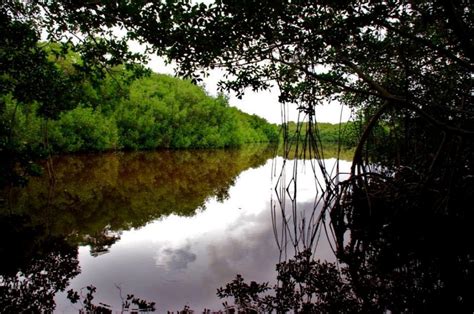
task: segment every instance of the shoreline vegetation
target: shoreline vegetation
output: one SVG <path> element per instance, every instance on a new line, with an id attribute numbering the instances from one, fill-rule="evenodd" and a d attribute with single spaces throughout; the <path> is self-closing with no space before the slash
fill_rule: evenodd
<path id="1" fill-rule="evenodd" d="M 126 94 L 113 99 L 115 92 L 111 90 L 97 97 L 98 104 L 88 103 L 80 103 L 75 107 L 60 114 L 57 119 L 48 119 L 37 115 L 38 108 L 35 103 L 20 107 L 12 97 L 6 97 L 6 109 L 1 119 L 11 123 L 12 137 L 19 145 L 25 145 L 39 149 L 46 148 L 52 153 L 96 152 L 118 150 L 148 150 L 162 148 L 184 149 L 189 148 L 215 148 L 238 147 L 248 143 L 278 142 L 278 127 L 257 116 L 248 114 L 229 106 L 227 99 L 222 95 L 215 97 L 208 96 L 203 89 L 189 82 L 165 75 L 153 73 L 149 76 L 139 79 L 128 85 Z"/>
<path id="2" fill-rule="evenodd" d="M 36 159 L 41 159 L 50 154 L 60 154 L 117 151 L 134 151 L 164 149 L 198 149 L 237 148 L 248 144 L 263 143 L 281 144 L 286 137 L 302 144 L 305 140 L 302 130 L 308 125 L 291 122 L 282 125 L 272 124 L 257 116 L 245 113 L 229 105 L 228 99 L 223 93 L 215 97 L 208 95 L 205 90 L 189 81 L 162 74 L 151 73 L 147 70 L 137 77 L 122 66 L 116 67 L 102 79 L 98 81 L 79 76 L 78 71 L 74 66 L 80 56 L 71 52 L 59 58 L 55 52 L 60 46 L 51 42 L 43 47 L 49 61 L 63 80 L 70 97 L 61 104 L 62 108 L 57 115 L 45 115 L 40 104 L 34 101 L 27 102 L 17 99 L 11 94 L 4 95 L 1 100 L 5 106 L 0 118 L 3 124 L 8 125 L 10 146 L 20 151 L 27 150 L 35 152 Z M 329 144 L 331 150 L 340 143 L 344 150 L 354 146 L 356 130 L 353 122 L 339 124 L 319 123 L 316 134 L 322 144 Z"/>

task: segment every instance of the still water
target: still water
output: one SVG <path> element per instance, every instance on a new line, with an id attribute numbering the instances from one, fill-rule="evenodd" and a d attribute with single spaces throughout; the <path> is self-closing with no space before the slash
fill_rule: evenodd
<path id="1" fill-rule="evenodd" d="M 238 273 L 248 280 L 273 283 L 276 277 L 275 266 L 281 256 L 275 238 L 273 210 L 279 207 L 282 198 L 275 186 L 289 187 L 292 181 L 281 174 L 283 159 L 274 156 L 273 150 L 259 147 L 237 150 L 193 151 L 167 151 L 65 156 L 55 158 L 53 163 L 54 175 L 32 179 L 26 188 L 6 191 L 3 196 L 1 249 L 12 258 L 2 262 L 0 279 L 17 308 L 32 306 L 36 309 L 48 310 L 54 307 L 56 313 L 77 313 L 82 305 L 69 302 L 64 291 L 71 289 L 85 293 L 84 287 L 93 285 L 97 288 L 93 302 L 106 304 L 119 311 L 123 297 L 130 294 L 156 303 L 157 312 L 178 311 L 186 305 L 198 311 L 208 308 L 215 310 L 221 309 L 222 300 L 217 299 L 216 289 L 231 281 Z M 310 162 L 300 162 L 296 171 L 290 161 L 287 172 L 292 175 L 298 172 L 298 211 L 303 213 L 312 211 L 319 194 Z M 321 241 L 317 253 L 319 258 L 330 260 L 334 258 L 328 242 Z M 335 160 L 326 160 L 330 169 Z M 17 239 L 15 245 L 10 244 L 13 238 Z"/>

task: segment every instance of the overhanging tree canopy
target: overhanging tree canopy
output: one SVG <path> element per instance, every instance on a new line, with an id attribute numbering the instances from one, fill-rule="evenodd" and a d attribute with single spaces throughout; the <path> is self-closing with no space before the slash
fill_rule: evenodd
<path id="1" fill-rule="evenodd" d="M 196 76 L 196 70 L 206 71 L 215 67 L 225 67 L 229 76 L 222 82 L 225 88 L 242 92 L 243 88 L 250 87 L 256 90 L 268 88 L 272 81 L 276 81 L 281 89 L 280 101 L 299 102 L 308 107 L 320 101 L 337 99 L 352 107 L 362 108 L 371 107 L 376 117 L 392 108 L 413 117 L 418 116 L 439 128 L 451 133 L 473 136 L 472 86 L 472 77 L 474 48 L 471 36 L 474 20 L 468 2 L 429 1 L 217 1 L 208 7 L 199 5 L 187 11 L 181 11 L 173 16 L 173 27 L 168 40 L 169 47 L 160 46 L 161 42 L 156 42 L 156 47 L 178 63 L 181 75 Z M 149 42 L 154 44 L 154 36 L 137 30 L 137 34 Z"/>
<path id="2" fill-rule="evenodd" d="M 249 86 L 257 90 L 267 88 L 274 79 L 281 87 L 281 100 L 308 103 L 320 100 L 337 98 L 353 106 L 362 106 L 387 101 L 401 108 L 406 108 L 445 128 L 462 133 L 473 133 L 472 129 L 436 119 L 426 107 L 443 110 L 445 116 L 459 117 L 472 96 L 469 91 L 473 66 L 474 45 L 470 34 L 473 27 L 473 14 L 467 1 L 452 3 L 448 1 L 272 1 L 216 1 L 208 6 L 201 4 L 191 5 L 189 1 L 82 1 L 35 1 L 27 2 L 8 0 L 2 4 L 2 16 L 11 22 L 23 23 L 39 35 L 42 31 L 47 33 L 50 40 L 61 40 L 82 53 L 82 67 L 88 69 L 95 66 L 110 67 L 126 61 L 135 62 L 143 61 L 143 55 L 129 52 L 126 40 L 137 40 L 148 45 L 148 52 L 155 52 L 177 62 L 181 75 L 193 76 L 197 70 L 225 67 L 229 75 L 223 84 L 226 88 L 240 91 Z"/>

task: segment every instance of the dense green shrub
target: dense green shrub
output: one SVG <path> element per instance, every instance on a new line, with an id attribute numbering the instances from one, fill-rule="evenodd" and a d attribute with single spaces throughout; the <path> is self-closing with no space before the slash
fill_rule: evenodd
<path id="1" fill-rule="evenodd" d="M 261 118 L 244 113 L 230 106 L 225 96 L 212 97 L 207 94 L 204 89 L 187 81 L 156 73 L 132 80 L 132 74 L 119 65 L 111 68 L 106 76 L 99 81 L 84 76 L 75 65 L 81 64 L 80 56 L 70 51 L 64 55 L 56 53 L 62 48 L 58 44 L 50 43 L 42 46 L 43 52 L 51 69 L 55 71 L 57 79 L 68 83 L 70 93 L 61 93 L 61 99 L 46 98 L 42 103 L 16 99 L 14 95 L 4 95 L 0 101 L 5 104 L 4 109 L 0 111 L 0 122 L 7 131 L 4 137 L 15 150 L 24 148 L 44 152 L 48 149 L 56 153 L 64 152 L 101 151 L 120 149 L 129 149 L 134 150 L 164 148 L 208 148 L 239 147 L 246 143 L 278 141 L 278 127 Z M 45 114 L 44 109 L 62 107 L 53 115 Z"/>
<path id="2" fill-rule="evenodd" d="M 117 126 L 113 118 L 104 116 L 101 112 L 92 108 L 87 108 L 81 106 L 61 114 L 59 120 L 53 121 L 49 132 L 50 144 L 55 151 L 67 152 L 88 151 L 103 151 L 117 148 L 118 136 Z"/>
<path id="3" fill-rule="evenodd" d="M 22 106 L 10 96 L 7 96 L 2 99 L 5 103 L 5 110 L 0 114 L 0 119 L 3 123 L 8 124 L 11 133 L 10 134 L 11 145 L 15 146 L 19 149 L 24 146 L 29 146 L 30 149 L 40 150 L 43 142 L 42 127 L 43 120 L 36 115 L 37 108 L 37 104 L 31 104 L 24 106 Z"/>
<path id="4" fill-rule="evenodd" d="M 129 149 L 151 149 L 160 147 L 171 148 L 204 148 L 233 147 L 240 146 L 245 143 L 278 141 L 278 128 L 261 118 L 249 115 L 229 106 L 227 99 L 222 95 L 215 98 L 207 95 L 203 89 L 186 81 L 176 79 L 165 75 L 154 74 L 134 82 L 130 87 L 130 97 L 122 102 L 116 109 L 114 114 L 119 132 L 119 141 L 121 147 Z"/>
<path id="5" fill-rule="evenodd" d="M 238 147 L 246 143 L 278 141 L 278 127 L 257 116 L 247 114 L 229 105 L 225 96 L 211 97 L 201 88 L 188 81 L 178 79 L 165 75 L 153 74 L 130 83 L 124 80 L 108 78 L 100 86 L 94 87 L 86 82 L 79 83 L 84 92 L 81 104 L 74 109 L 63 111 L 54 121 L 37 115 L 37 106 L 33 104 L 20 105 L 11 97 L 7 99 L 7 108 L 0 118 L 4 122 L 12 126 L 12 136 L 19 145 L 27 145 L 36 149 L 47 147 L 55 152 L 102 151 L 117 149 L 129 149 L 134 150 L 164 148 L 209 148 Z M 63 61 L 60 66 L 68 68 Z"/>

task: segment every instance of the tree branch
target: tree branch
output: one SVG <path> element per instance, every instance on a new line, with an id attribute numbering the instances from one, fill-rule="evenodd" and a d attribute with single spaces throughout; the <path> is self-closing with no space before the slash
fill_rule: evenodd
<path id="1" fill-rule="evenodd" d="M 371 118 L 366 127 L 359 141 L 355 150 L 351 168 L 351 177 L 355 176 L 355 171 L 356 167 L 360 164 L 362 157 L 362 150 L 372 130 L 373 129 L 383 113 L 388 109 L 391 104 L 389 101 L 385 101 L 385 102 L 377 111 Z"/>
<path id="2" fill-rule="evenodd" d="M 273 57 L 272 56 L 272 61 L 278 62 L 292 67 L 297 69 L 301 71 L 305 74 L 317 80 L 336 85 L 345 91 L 348 92 L 370 96 L 374 96 L 385 99 L 384 95 L 367 90 L 358 89 L 344 84 L 335 80 L 329 78 L 325 76 L 309 71 L 306 67 L 286 61 Z M 389 100 L 393 100 L 391 97 Z"/>
<path id="3" fill-rule="evenodd" d="M 403 31 L 399 28 L 395 27 L 384 21 L 377 24 L 384 27 L 391 31 L 392 31 L 408 39 L 409 39 L 418 44 L 420 44 L 437 51 L 437 52 L 446 57 L 458 63 L 462 66 L 470 70 L 474 70 L 474 65 L 467 61 L 460 58 L 448 50 L 443 47 L 440 47 L 434 44 L 431 40 L 423 38 L 417 37 L 416 35 Z"/>
<path id="4" fill-rule="evenodd" d="M 380 97 L 385 98 L 383 99 L 390 100 L 400 102 L 406 102 L 405 98 L 403 98 L 399 96 L 394 95 L 388 91 L 382 86 L 373 80 L 367 75 L 359 68 L 353 63 L 347 59 L 343 58 L 342 61 L 343 63 L 359 76 L 360 80 L 361 79 L 378 92 Z"/>

